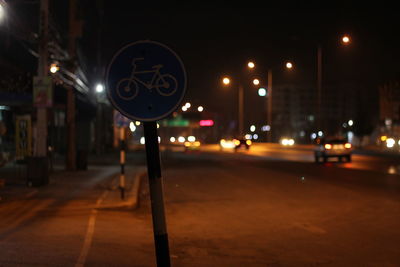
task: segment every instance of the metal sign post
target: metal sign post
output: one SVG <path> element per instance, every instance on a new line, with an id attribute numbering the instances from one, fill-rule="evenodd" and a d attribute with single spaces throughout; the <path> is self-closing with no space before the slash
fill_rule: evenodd
<path id="1" fill-rule="evenodd" d="M 163 192 L 163 186 L 161 172 L 159 150 L 157 130 L 157 122 L 144 122 L 144 129 L 146 150 L 147 164 L 150 192 L 152 213 L 154 237 L 156 252 L 157 266 L 170 266 L 170 261 L 168 239 L 164 207 Z"/>
<path id="2" fill-rule="evenodd" d="M 163 186 L 161 172 L 160 156 L 156 121 L 165 118 L 178 108 L 186 91 L 186 72 L 182 62 L 175 52 L 163 44 L 152 41 L 139 41 L 125 46 L 116 53 L 112 59 L 107 71 L 106 86 L 109 99 L 115 108 L 123 115 L 133 120 L 138 120 L 144 122 L 144 128 L 148 173 L 150 191 L 153 226 L 157 266 L 170 266 L 170 258 L 163 195 Z"/>

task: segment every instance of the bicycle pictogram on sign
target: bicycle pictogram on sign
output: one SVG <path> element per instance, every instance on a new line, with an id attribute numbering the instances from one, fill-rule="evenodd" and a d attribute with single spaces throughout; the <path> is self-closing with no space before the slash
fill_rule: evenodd
<path id="1" fill-rule="evenodd" d="M 172 75 L 168 73 L 163 74 L 159 71 L 163 68 L 163 64 L 154 65 L 151 70 L 137 70 L 138 66 L 136 62 L 139 61 L 144 60 L 144 58 L 134 58 L 132 62 L 133 68 L 130 77 L 121 79 L 117 84 L 116 89 L 117 94 L 121 99 L 128 100 L 132 100 L 138 95 L 140 86 L 141 85 L 151 91 L 154 89 L 162 96 L 171 96 L 177 91 L 178 85 L 177 79 Z M 152 75 L 150 79 L 146 81 L 139 77 L 143 74 L 148 74 Z"/>

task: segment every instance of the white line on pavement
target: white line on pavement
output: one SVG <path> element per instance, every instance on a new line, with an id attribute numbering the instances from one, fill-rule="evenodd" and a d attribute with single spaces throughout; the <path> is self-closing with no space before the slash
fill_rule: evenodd
<path id="1" fill-rule="evenodd" d="M 81 251 L 80 255 L 76 264 L 75 267 L 83 267 L 86 261 L 87 256 L 92 243 L 92 241 L 94 233 L 96 217 L 98 212 L 97 209 L 100 205 L 107 195 L 109 191 L 107 190 L 103 192 L 103 193 L 99 198 L 96 203 L 96 205 L 91 211 L 91 213 L 89 219 L 88 225 L 84 242 Z"/>

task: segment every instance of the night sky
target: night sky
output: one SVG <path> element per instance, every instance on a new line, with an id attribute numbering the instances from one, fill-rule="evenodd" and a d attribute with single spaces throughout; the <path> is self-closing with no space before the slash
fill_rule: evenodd
<path id="1" fill-rule="evenodd" d="M 86 36 L 82 43 L 86 45 L 87 56 L 95 65 L 100 62 L 100 66 L 104 69 L 115 52 L 123 46 L 131 42 L 148 39 L 164 43 L 178 53 L 186 66 L 188 77 L 188 91 L 185 99 L 205 106 L 210 110 L 218 112 L 227 111 L 235 114 L 237 92 L 234 85 L 231 89 L 222 87 L 220 80 L 223 75 L 230 75 L 246 85 L 245 98 L 261 101 L 256 95 L 256 89 L 251 86 L 246 66 L 248 60 L 253 60 L 257 65 L 256 74 L 261 80 L 265 80 L 268 68 L 275 68 L 274 83 L 298 83 L 307 84 L 312 88 L 316 88 L 316 56 L 317 46 L 321 45 L 323 53 L 323 84 L 355 83 L 365 88 L 365 94 L 376 96 L 380 84 L 398 78 L 400 53 L 399 23 L 394 9 L 358 10 L 343 8 L 317 9 L 307 8 L 267 8 L 264 3 L 242 6 L 215 4 L 162 2 L 153 1 L 147 4 L 136 1 L 105 1 L 103 8 L 90 8 L 86 26 Z M 283 72 L 281 66 L 287 59 L 295 63 L 295 70 L 290 77 Z M 349 34 L 352 39 L 352 44 L 344 48 L 340 43 L 341 34 Z M 99 43 L 100 60 L 96 59 L 96 48 Z M 98 10 L 103 10 L 104 14 L 100 20 Z M 100 42 L 96 39 L 100 31 Z"/>

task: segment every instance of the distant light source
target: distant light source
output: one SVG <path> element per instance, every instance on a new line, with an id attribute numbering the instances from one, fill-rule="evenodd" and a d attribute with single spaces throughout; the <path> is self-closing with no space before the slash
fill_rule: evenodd
<path id="1" fill-rule="evenodd" d="M 293 68 L 293 64 L 291 62 L 287 62 L 286 65 L 287 70 L 288 69 L 292 69 Z"/>
<path id="2" fill-rule="evenodd" d="M 255 125 L 251 125 L 250 127 L 250 131 L 253 132 L 255 132 L 256 128 Z"/>
<path id="3" fill-rule="evenodd" d="M 212 126 L 214 125 L 214 121 L 212 120 L 200 120 L 199 124 L 201 125 L 199 126 Z"/>
<path id="4" fill-rule="evenodd" d="M 102 93 L 104 90 L 104 86 L 101 84 L 97 84 L 96 89 L 96 93 Z"/>
<path id="5" fill-rule="evenodd" d="M 350 37 L 348 35 L 344 35 L 342 38 L 342 43 L 345 44 L 349 44 L 350 42 Z"/>
<path id="6" fill-rule="evenodd" d="M 0 105 L 0 110 L 10 110 L 10 108 L 11 107 L 7 106 Z"/>
<path id="7" fill-rule="evenodd" d="M 252 61 L 248 62 L 248 64 L 247 64 L 250 69 L 253 69 L 255 66 L 254 62 L 250 62 Z"/>
<path id="8" fill-rule="evenodd" d="M 350 119 L 348 122 L 348 125 L 351 126 L 354 124 L 353 120 Z"/>
<path id="9" fill-rule="evenodd" d="M 187 102 L 185 105 L 185 108 L 186 106 L 188 110 L 191 106 L 191 103 Z"/>
<path id="10" fill-rule="evenodd" d="M 267 90 L 264 88 L 259 88 L 258 91 L 258 95 L 262 97 L 266 96 L 267 94 Z"/>
<path id="11" fill-rule="evenodd" d="M 130 122 L 129 127 L 131 131 L 131 132 L 135 132 L 136 128 L 136 127 L 133 122 Z"/>
<path id="12" fill-rule="evenodd" d="M 317 138 L 317 134 L 315 133 L 313 133 L 310 135 L 311 139 L 316 139 Z"/>
<path id="13" fill-rule="evenodd" d="M 197 112 L 201 112 L 205 109 L 201 106 L 199 106 L 197 110 L 199 111 Z"/>
<path id="14" fill-rule="evenodd" d="M 270 131 L 271 128 L 270 125 L 264 125 L 263 127 L 262 125 L 261 131 L 266 132 L 266 131 Z"/>
<path id="15" fill-rule="evenodd" d="M 386 141 L 386 146 L 389 148 L 393 148 L 396 142 L 395 141 L 393 138 L 388 138 Z"/>
<path id="16" fill-rule="evenodd" d="M 59 68 L 57 64 L 56 63 L 52 63 L 50 66 L 50 72 L 54 74 L 55 73 L 59 70 Z"/>
<path id="17" fill-rule="evenodd" d="M 175 137 L 170 137 L 170 142 L 172 142 L 172 143 L 176 141 Z"/>
<path id="18" fill-rule="evenodd" d="M 254 79 L 253 82 L 254 85 L 259 85 L 260 83 L 259 79 Z"/>
<path id="19" fill-rule="evenodd" d="M 251 140 L 252 139 L 252 135 L 250 134 L 246 134 L 245 137 L 246 140 Z"/>
<path id="20" fill-rule="evenodd" d="M 226 85 L 230 84 L 230 79 L 226 77 L 224 77 L 222 81 L 224 85 L 225 84 Z"/>

